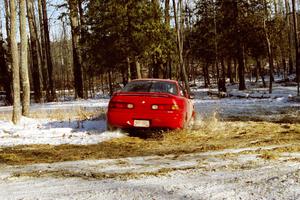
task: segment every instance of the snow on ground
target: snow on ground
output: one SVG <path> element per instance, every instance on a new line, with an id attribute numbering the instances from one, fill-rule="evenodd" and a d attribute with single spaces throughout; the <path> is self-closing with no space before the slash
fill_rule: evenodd
<path id="1" fill-rule="evenodd" d="M 35 103 L 30 106 L 31 111 L 35 111 L 52 110 L 64 110 L 69 111 L 71 110 L 80 108 L 85 109 L 93 109 L 101 107 L 107 107 L 109 99 L 105 98 L 106 99 L 98 99 L 78 100 L 73 101 L 57 102 L 52 102 L 39 104 Z M 0 107 L 0 115 L 2 111 L 3 114 L 4 113 L 12 110 L 12 106 L 4 106 Z"/>
<path id="2" fill-rule="evenodd" d="M 0 146 L 10 146 L 26 144 L 50 144 L 54 145 L 65 144 L 78 144 L 82 145 L 98 143 L 116 137 L 121 137 L 124 135 L 119 132 L 106 132 L 106 120 L 100 118 L 93 120 L 75 120 L 71 119 L 67 120 L 39 119 L 22 118 L 20 125 L 14 125 L 10 122 L 0 120 Z M 286 122 L 300 122 L 300 103 L 287 102 L 276 99 L 226 99 L 214 100 L 208 100 L 194 99 L 195 105 L 199 121 L 211 117 L 216 113 L 218 120 L 244 120 Z M 90 106 L 94 108 L 100 108 L 97 106 L 103 106 L 104 109 L 106 105 L 96 102 L 91 103 L 89 99 L 85 105 L 83 101 L 74 104 L 70 103 L 66 104 L 73 108 L 78 105 L 85 107 Z M 60 105 L 56 104 L 49 104 L 50 109 L 55 111 L 55 108 L 64 107 Z M 35 104 L 35 108 L 40 107 Z M 42 108 L 46 110 L 46 106 Z"/>
<path id="3" fill-rule="evenodd" d="M 104 160 L 89 160 L 44 164 L 39 164 L 20 166 L 8 166 L 0 163 L 0 199 L 137 199 L 271 199 L 300 199 L 300 153 L 282 153 L 278 160 L 264 160 L 255 153 L 256 148 L 246 148 L 193 154 L 139 157 Z M 229 98 L 220 99 L 207 95 L 207 91 L 216 89 L 192 88 L 196 94 L 195 105 L 200 120 L 212 116 L 217 116 L 219 120 L 260 120 L 282 122 L 300 122 L 300 103 L 290 101 L 290 96 L 296 96 L 296 87 L 282 87 L 276 83 L 272 95 L 268 94 L 267 90 L 257 87 L 241 92 L 237 90 L 237 85 L 228 86 Z M 13 125 L 11 122 L 0 120 L 0 147 L 27 144 L 77 144 L 86 145 L 100 142 L 125 135 L 118 132 L 106 132 L 106 123 L 104 119 L 84 120 L 69 119 L 63 120 L 22 118 L 20 125 Z M 54 112 L 58 111 L 73 112 L 78 109 L 91 110 L 107 107 L 108 99 L 98 99 L 40 104 L 32 104 L 31 110 L 37 112 L 47 111 Z M 50 175 L 62 171 L 73 173 L 73 177 Z M 0 115 L 11 112 L 12 107 L 0 107 Z M 100 173 L 114 178 L 93 178 L 93 174 Z M 37 177 L 29 176 L 25 173 L 34 173 Z M 260 148 L 272 149 L 277 146 Z M 226 158 L 225 154 L 232 155 Z M 252 151 L 253 153 L 242 153 Z M 159 174 L 160 171 L 166 173 Z"/>
<path id="4" fill-rule="evenodd" d="M 48 144 L 52 145 L 69 144 L 74 144 L 83 145 L 99 143 L 110 139 L 125 136 L 119 132 L 110 132 L 106 131 L 106 121 L 102 119 L 86 120 L 69 119 L 70 114 L 78 112 L 77 110 L 92 111 L 98 108 L 106 108 L 108 103 L 109 99 L 89 99 L 87 100 L 80 100 L 65 102 L 54 102 L 42 104 L 32 104 L 30 108 L 32 112 L 59 112 L 59 115 L 69 114 L 65 120 L 43 119 L 32 119 L 23 117 L 19 125 L 12 124 L 12 122 L 0 120 L 0 146 L 8 146 L 32 144 Z M 9 106 L 7 107 L 0 107 L 0 113 L 10 113 L 13 107 Z"/>
<path id="5" fill-rule="evenodd" d="M 243 120 L 262 121 L 300 123 L 300 102 L 293 102 L 289 101 L 289 95 L 296 95 L 296 87 L 283 87 L 277 84 L 274 88 L 274 92 L 270 98 L 236 98 L 235 96 L 230 98 L 217 99 L 213 97 L 209 97 L 207 94 L 208 89 L 193 87 L 196 97 L 194 101 L 199 121 L 214 116 L 220 121 L 227 120 Z M 118 132 L 106 132 L 106 123 L 104 119 L 80 121 L 75 119 L 56 120 L 50 119 L 33 119 L 23 118 L 20 125 L 14 125 L 10 122 L 0 120 L 0 146 L 9 146 L 25 144 L 51 144 L 55 145 L 64 144 L 92 144 L 116 137 L 124 136 Z M 109 99 L 90 99 L 88 100 L 81 100 L 65 102 L 58 102 L 42 104 L 33 104 L 30 111 L 37 112 L 54 112 L 67 113 L 78 112 L 78 108 L 87 111 L 91 111 L 102 108 L 105 113 Z M 252 90 L 253 93 L 260 93 L 264 95 L 269 95 L 265 90 L 255 86 Z M 10 113 L 12 108 L 10 107 L 0 107 L 0 113 Z M 236 92 L 238 85 L 228 86 L 228 90 Z M 250 89 L 239 93 L 245 95 L 251 93 Z"/>
<path id="6" fill-rule="evenodd" d="M 269 95 L 268 88 L 261 88 L 259 83 L 251 83 L 247 82 L 247 89 L 243 91 L 238 91 L 238 84 L 228 85 L 227 88 L 227 93 L 230 98 L 219 98 L 211 94 L 217 94 L 217 88 L 202 88 L 197 86 L 192 88 L 192 90 L 195 94 L 195 99 L 194 101 L 197 113 L 199 114 L 200 119 L 217 115 L 219 120 L 245 120 L 262 121 L 300 123 L 300 102 L 294 101 L 292 100 L 297 94 L 297 88 L 288 86 L 286 87 L 279 84 L 274 84 L 273 92 Z M 198 85 L 202 83 L 197 83 Z"/>
<path id="7" fill-rule="evenodd" d="M 68 144 L 77 144 L 82 145 L 93 144 L 97 143 L 114 138 L 124 136 L 119 132 L 106 132 L 106 124 L 105 120 L 96 119 L 98 120 L 80 121 L 73 120 L 67 121 L 59 121 L 47 119 L 32 119 L 23 117 L 19 125 L 15 125 L 10 122 L 4 121 L 0 121 L 0 146 L 9 146 L 31 144 L 49 144 L 53 145 Z"/>
<path id="8" fill-rule="evenodd" d="M 196 110 L 200 118 L 210 117 L 212 114 L 216 114 L 219 120 L 250 120 L 256 121 L 285 122 L 300 122 L 300 103 L 294 102 L 288 102 L 284 101 L 280 98 L 276 99 L 235 99 L 223 98 L 225 99 L 213 100 L 202 100 L 197 99 L 194 101 Z"/>
<path id="9" fill-rule="evenodd" d="M 84 173 L 88 175 L 94 173 L 118 174 L 137 173 L 156 172 L 163 169 L 181 169 L 192 168 L 201 164 L 201 168 L 219 168 L 226 165 L 233 165 L 237 160 L 240 165 L 255 161 L 258 159 L 258 154 L 246 155 L 239 155 L 237 158 L 225 160 L 218 157 L 227 154 L 237 154 L 245 152 L 254 152 L 260 150 L 272 150 L 276 148 L 288 147 L 293 145 L 273 145 L 273 146 L 232 149 L 227 149 L 219 151 L 214 151 L 208 152 L 177 155 L 154 156 L 134 157 L 121 158 L 117 159 L 93 160 L 89 160 L 73 161 L 44 164 L 35 164 L 24 166 L 11 166 L 5 167 L 1 170 L 0 177 L 3 179 L 9 179 L 14 176 L 14 174 L 33 172 L 39 172 L 37 173 L 48 172 L 46 173 L 64 170 L 79 174 Z M 300 154 L 295 153 L 293 154 L 286 154 L 281 155 L 286 158 L 295 157 L 300 157 Z M 207 166 L 207 161 L 209 162 L 209 166 Z"/>
<path id="10" fill-rule="evenodd" d="M 128 158 L 105 160 L 92 160 L 46 164 L 38 164 L 26 166 L 3 166 L 0 172 L 0 195 L 1 199 L 144 199 L 240 199 L 300 199 L 300 163 L 292 161 L 293 156 L 300 157 L 299 153 L 292 156 L 286 155 L 278 160 L 264 160 L 260 158 L 255 154 L 238 154 L 228 159 L 217 156 L 228 153 L 240 153 L 249 149 L 232 150 L 228 149 L 210 154 L 206 153 L 192 154 L 177 156 L 170 155 Z M 51 176 L 51 171 L 56 172 L 60 170 L 67 171 L 74 173 L 73 177 L 56 177 Z M 100 173 L 115 175 L 115 178 L 93 178 L 93 174 Z M 27 172 L 35 172 L 37 174 L 47 173 L 43 176 L 35 178 L 21 174 Z M 164 170 L 171 170 L 164 174 L 155 174 L 151 175 L 143 174 L 143 172 L 150 172 Z M 134 178 L 130 177 L 126 177 L 128 173 L 137 175 Z M 276 147 L 267 147 L 268 150 Z M 258 149 L 250 149 L 254 151 Z"/>
<path id="11" fill-rule="evenodd" d="M 288 101 L 291 97 L 295 97 L 297 94 L 297 83 L 292 81 L 290 82 L 276 83 L 275 81 L 273 84 L 272 91 L 271 95 L 269 92 L 268 81 L 266 87 L 263 87 L 261 80 L 257 82 L 250 82 L 248 79 L 245 83 L 246 85 L 246 89 L 242 91 L 238 89 L 240 84 L 236 83 L 232 84 L 228 82 L 226 86 L 227 91 L 226 96 L 234 98 L 253 98 L 264 99 L 268 98 L 275 99 L 280 98 L 285 101 Z M 214 94 L 218 93 L 217 86 L 213 84 L 208 88 L 203 88 L 203 81 L 196 81 L 196 84 L 192 88 L 198 98 L 203 99 L 211 99 L 211 97 L 208 93 Z M 282 77 L 275 76 L 275 79 L 277 82 L 282 80 Z M 296 77 L 293 75 L 289 77 L 290 81 Z M 267 76 L 267 82 L 269 79 Z M 226 81 L 229 82 L 229 80 Z"/>

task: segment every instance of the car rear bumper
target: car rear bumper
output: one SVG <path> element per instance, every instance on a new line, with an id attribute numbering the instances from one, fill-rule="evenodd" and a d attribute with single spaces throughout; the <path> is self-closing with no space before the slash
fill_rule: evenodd
<path id="1" fill-rule="evenodd" d="M 120 112 L 119 110 L 114 110 L 112 109 L 107 112 L 107 121 L 109 125 L 118 128 L 126 129 L 137 128 L 142 128 L 134 126 L 134 120 L 144 120 L 149 121 L 149 127 L 143 127 L 145 128 L 149 128 L 176 129 L 180 129 L 184 127 L 184 116 L 180 113 L 179 113 L 172 111 L 159 112 L 143 113 L 138 113 L 127 111 Z"/>

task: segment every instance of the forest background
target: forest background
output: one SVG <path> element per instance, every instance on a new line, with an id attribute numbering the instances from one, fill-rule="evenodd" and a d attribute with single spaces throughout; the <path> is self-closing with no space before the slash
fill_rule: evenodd
<path id="1" fill-rule="evenodd" d="M 38 103 L 56 101 L 70 93 L 76 98 L 90 98 L 95 96 L 97 90 L 111 94 L 132 79 L 141 78 L 168 78 L 182 81 L 184 87 L 190 94 L 190 85 L 197 79 L 203 81 L 203 87 L 217 85 L 219 93 L 226 92 L 226 84 L 239 84 L 239 90 L 246 90 L 245 80 L 261 81 L 263 87 L 268 87 L 271 94 L 275 75 L 281 76 L 283 81 L 295 80 L 299 95 L 300 58 L 298 35 L 300 0 L 187 0 L 87 0 L 1 0 L 2 12 L 0 32 L 0 90 L 6 105 L 13 105 L 13 122 L 18 124 L 21 115 L 28 116 L 31 101 Z"/>

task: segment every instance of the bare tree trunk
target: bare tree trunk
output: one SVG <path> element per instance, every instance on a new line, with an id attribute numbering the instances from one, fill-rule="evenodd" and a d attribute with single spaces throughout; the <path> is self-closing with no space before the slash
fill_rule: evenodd
<path id="1" fill-rule="evenodd" d="M 261 77 L 263 85 L 263 87 L 266 87 L 265 79 L 264 78 L 264 74 L 261 67 L 261 62 L 259 58 L 256 58 L 256 60 L 258 71 Z"/>
<path id="2" fill-rule="evenodd" d="M 81 32 L 84 24 L 83 10 L 82 5 L 83 0 L 77 0 L 78 6 L 79 21 L 80 23 L 79 25 L 80 27 Z"/>
<path id="3" fill-rule="evenodd" d="M 256 64 L 255 71 L 255 82 L 256 84 L 259 80 L 259 70 L 257 65 Z"/>
<path id="4" fill-rule="evenodd" d="M 237 30 L 234 30 L 238 33 L 237 38 L 236 44 L 237 52 L 238 71 L 237 76 L 238 74 L 239 84 L 239 90 L 244 90 L 246 89 L 245 80 L 245 71 L 244 52 L 244 47 L 243 42 L 241 39 L 241 35 L 237 22 L 239 14 L 238 7 L 238 2 L 236 1 L 232 1 L 233 5 L 233 10 L 235 29 Z"/>
<path id="5" fill-rule="evenodd" d="M 20 26 L 21 51 L 20 60 L 20 72 L 22 89 L 23 93 L 22 98 L 22 114 L 25 116 L 29 116 L 30 102 L 30 86 L 28 70 L 28 40 L 26 28 L 26 4 L 25 0 L 20 0 L 19 9 L 20 7 L 20 16 L 19 14 Z"/>
<path id="6" fill-rule="evenodd" d="M 182 80 L 183 80 L 185 84 L 185 88 L 187 92 L 188 96 L 189 96 L 191 92 L 190 90 L 188 76 L 186 70 L 186 68 L 183 56 L 184 55 L 183 51 L 184 37 L 184 18 L 185 20 L 183 4 L 182 0 L 179 0 L 180 19 L 180 25 L 178 30 L 177 31 L 178 37 L 180 38 L 179 41 L 179 57 L 181 69 L 182 75 Z"/>
<path id="7" fill-rule="evenodd" d="M 11 0 L 10 3 L 10 21 L 11 25 L 10 30 L 10 41 L 11 49 L 10 47 L 12 58 L 12 66 L 13 86 L 13 111 L 12 120 L 14 124 L 15 124 L 19 123 L 21 116 L 20 92 L 20 76 L 19 65 L 18 50 L 16 38 L 17 27 L 16 22 L 16 13 L 17 13 L 16 9 L 17 9 L 15 0 Z"/>
<path id="8" fill-rule="evenodd" d="M 127 69 L 128 73 L 127 78 L 129 83 L 132 79 L 132 77 L 131 68 L 130 59 L 131 58 L 127 57 Z"/>
<path id="9" fill-rule="evenodd" d="M 278 12 L 278 8 L 277 1 L 275 0 L 273 2 L 275 14 L 279 13 Z"/>
<path id="10" fill-rule="evenodd" d="M 68 89 L 68 76 L 70 72 L 69 73 L 70 63 L 70 59 L 68 55 L 69 53 L 69 49 L 67 36 L 66 29 L 66 24 L 63 18 L 60 20 L 62 21 L 63 37 L 63 41 L 61 46 L 62 54 L 63 67 L 64 73 L 64 96 L 65 98 L 66 89 Z"/>
<path id="11" fill-rule="evenodd" d="M 49 86 L 49 77 L 47 64 L 46 59 L 47 55 L 46 57 L 45 37 L 43 21 L 43 15 L 42 0 L 38 0 L 38 11 L 39 15 L 40 31 L 40 38 L 41 42 L 38 42 L 39 55 L 42 68 L 43 83 L 43 87 L 46 92 L 46 97 L 47 101 L 51 101 L 51 98 Z M 36 32 L 37 34 L 37 31 Z"/>
<path id="12" fill-rule="evenodd" d="M 8 54 L 3 46 L 3 42 L 4 44 L 2 33 L 0 33 L 0 73 L 2 76 L 2 78 L 0 80 L 1 86 L 2 84 L 6 93 L 6 100 L 5 104 L 8 105 L 12 105 L 13 103 L 12 97 L 11 82 L 12 82 L 11 77 L 11 73 L 8 68 L 8 64 L 6 58 L 4 57 Z"/>
<path id="13" fill-rule="evenodd" d="M 6 105 L 11 105 L 13 104 L 12 91 L 11 82 L 12 84 L 12 77 L 11 72 L 9 69 L 8 62 L 5 56 L 10 57 L 10 55 L 8 51 L 3 47 L 4 41 L 3 34 L 1 30 L 2 30 L 2 21 L 0 20 L 1 25 L 0 36 L 0 72 L 2 75 L 6 75 L 3 78 L 2 82 L 6 93 Z M 7 38 L 10 38 L 10 28 L 9 21 L 10 16 L 9 7 L 9 2 L 6 0 L 4 0 L 5 6 L 5 10 L 6 28 Z M 10 48 L 10 43 L 8 39 L 8 45 Z"/>
<path id="14" fill-rule="evenodd" d="M 80 62 L 82 70 L 84 94 L 84 98 L 88 98 L 88 73 L 87 75 L 88 68 L 83 61 L 87 59 L 85 55 L 85 54 L 82 53 L 81 48 L 79 48 L 80 56 Z M 84 31 L 84 24 L 85 26 L 84 17 L 84 11 L 82 7 L 83 0 L 77 0 L 78 9 L 78 13 L 79 29 L 79 37 L 80 39 L 83 37 Z M 79 47 L 81 47 L 80 41 L 79 43 Z"/>
<path id="15" fill-rule="evenodd" d="M 245 70 L 244 55 L 244 50 L 242 46 L 240 45 L 242 44 L 238 44 L 238 73 L 239 86 L 239 90 L 245 90 L 246 88 L 244 74 L 245 74 Z M 240 43 L 239 41 L 238 43 Z"/>
<path id="16" fill-rule="evenodd" d="M 179 23 L 177 18 L 178 18 L 176 10 L 176 4 L 175 0 L 173 0 L 174 15 L 175 21 L 175 27 L 177 34 L 177 46 L 179 57 L 179 62 L 181 73 L 182 80 L 184 81 L 185 88 L 188 95 L 190 95 L 190 89 L 189 85 L 188 78 L 186 71 L 185 65 L 183 57 L 183 37 L 184 19 L 184 14 L 182 0 L 179 0 L 178 4 L 179 18 Z"/>
<path id="17" fill-rule="evenodd" d="M 160 66 L 162 62 L 161 63 L 161 59 L 159 55 L 160 54 L 155 54 L 153 58 L 153 69 L 152 67 L 153 71 L 153 78 L 159 78 L 160 76 Z M 153 10 L 153 14 L 152 15 L 154 20 L 158 21 L 159 20 L 160 20 L 159 12 L 160 8 L 160 5 L 159 0 L 151 0 Z"/>
<path id="18" fill-rule="evenodd" d="M 111 72 L 109 69 L 108 74 L 108 79 L 109 91 L 111 97 L 113 94 L 113 86 L 112 81 Z"/>
<path id="19" fill-rule="evenodd" d="M 38 55 L 38 38 L 37 34 L 35 30 L 35 22 L 34 17 L 35 19 L 34 10 L 34 1 L 32 0 L 27 0 L 27 12 L 28 20 L 30 35 L 31 58 L 32 64 L 32 69 L 34 93 L 35 102 L 41 103 L 42 99 L 42 91 L 41 84 L 40 69 Z"/>
<path id="20" fill-rule="evenodd" d="M 225 59 L 221 58 L 221 65 L 222 69 L 221 67 L 222 71 L 221 78 L 219 80 L 219 85 L 218 83 L 219 87 L 219 92 L 226 92 L 226 80 L 225 69 L 225 65 L 224 60 Z"/>
<path id="21" fill-rule="evenodd" d="M 156 55 L 154 55 L 153 58 L 153 64 L 152 68 L 153 72 L 152 74 L 153 78 L 159 78 L 159 64 L 158 59 Z"/>
<path id="22" fill-rule="evenodd" d="M 105 81 L 104 78 L 104 73 L 101 73 L 100 76 L 101 86 L 101 90 L 104 96 L 105 93 L 104 84 Z"/>
<path id="23" fill-rule="evenodd" d="M 165 13 L 165 25 L 168 32 L 169 34 L 170 30 L 170 0 L 165 0 L 164 15 Z M 172 65 L 171 54 L 172 53 L 168 52 L 167 62 L 165 64 L 167 73 L 166 76 L 170 79 L 172 79 Z"/>
<path id="24" fill-rule="evenodd" d="M 45 33 L 45 45 L 46 57 L 48 73 L 49 82 L 50 98 L 49 100 L 52 101 L 56 99 L 56 95 L 54 87 L 53 78 L 53 66 L 51 53 L 50 38 L 48 21 L 47 10 L 46 0 L 43 0 L 41 1 L 42 5 L 43 25 L 44 35 Z"/>
<path id="25" fill-rule="evenodd" d="M 81 56 L 79 40 L 80 40 L 80 29 L 79 24 L 78 9 L 78 5 L 75 0 L 68 0 L 70 12 L 70 18 L 72 34 L 72 38 L 73 56 L 73 65 L 74 73 L 75 93 L 75 97 L 84 98 L 83 85 L 82 67 L 81 62 Z"/>
<path id="26" fill-rule="evenodd" d="M 96 97 L 95 96 L 95 87 L 94 80 L 94 76 L 91 76 L 91 80 L 92 94 L 92 98 Z"/>
<path id="27" fill-rule="evenodd" d="M 207 88 L 210 84 L 209 74 L 208 67 L 209 69 L 209 64 L 210 64 L 208 60 L 207 60 L 204 66 L 203 65 L 203 69 L 204 83 L 205 84 L 204 87 Z"/>
<path id="28" fill-rule="evenodd" d="M 283 79 L 285 80 L 287 79 L 286 66 L 286 58 L 285 47 L 282 42 L 278 44 L 279 47 L 281 59 L 281 65 L 283 69 Z M 278 13 L 275 13 L 278 17 L 283 18 L 284 11 L 282 3 L 280 0 L 277 1 L 279 2 L 274 2 L 274 3 L 279 5 L 277 5 L 278 9 Z M 280 41 L 284 41 L 284 31 L 282 31 L 279 33 Z M 281 71 L 280 67 L 280 63 L 278 66 L 278 73 L 280 76 Z"/>
<path id="29" fill-rule="evenodd" d="M 270 79 L 269 84 L 269 91 L 270 95 L 272 93 L 272 89 L 273 75 L 274 66 L 273 61 L 273 55 L 271 45 L 269 38 L 269 36 L 265 27 L 264 26 L 265 38 L 267 43 L 267 47 L 269 60 L 269 74 L 270 78 L 268 79 Z"/>
<path id="30" fill-rule="evenodd" d="M 170 55 L 168 59 L 169 60 L 167 66 L 168 64 L 168 75 L 169 79 L 172 79 L 172 71 L 173 73 L 172 68 L 172 61 Z"/>
<path id="31" fill-rule="evenodd" d="M 214 65 L 216 72 L 216 83 L 219 84 L 220 75 L 219 64 L 217 61 L 218 60 L 215 60 Z"/>
<path id="32" fill-rule="evenodd" d="M 296 38 L 294 38 L 296 54 L 296 73 L 297 89 L 297 96 L 299 96 L 300 95 L 299 86 L 300 88 L 299 81 L 299 77 L 300 69 L 299 71 L 300 63 L 300 54 L 298 44 L 299 46 L 298 37 L 298 32 L 297 17 L 295 5 L 295 0 L 292 0 L 293 19 L 294 25 L 294 37 Z"/>
<path id="33" fill-rule="evenodd" d="M 292 29 L 292 22 L 290 12 L 291 12 L 290 9 L 290 4 L 288 0 L 285 0 L 286 17 L 286 24 L 288 31 L 288 48 L 289 64 L 289 74 L 292 74 L 293 72 L 293 63 L 292 55 L 293 53 L 292 48 L 293 44 L 292 46 L 293 37 L 292 34 L 293 36 Z"/>
<path id="34" fill-rule="evenodd" d="M 165 23 L 167 27 L 168 31 L 170 27 L 170 0 L 165 0 L 165 7 L 164 11 L 165 15 Z"/>
<path id="35" fill-rule="evenodd" d="M 10 4 L 9 0 L 4 0 L 5 9 L 5 13 L 6 27 L 7 38 L 10 38 Z M 8 42 L 10 42 L 9 39 Z"/>
<path id="36" fill-rule="evenodd" d="M 238 74 L 238 68 L 237 59 L 236 58 L 232 61 L 234 61 L 233 65 L 234 63 L 234 76 L 235 74 L 234 78 L 235 82 L 239 81 Z"/>
<path id="37" fill-rule="evenodd" d="M 281 61 L 283 68 L 283 79 L 286 80 L 287 78 L 287 70 L 286 59 L 284 51 L 282 45 L 281 47 Z"/>
<path id="38" fill-rule="evenodd" d="M 231 84 L 234 83 L 232 71 L 232 67 L 231 58 L 228 58 L 227 65 L 227 76 L 229 79 Z"/>
<path id="39" fill-rule="evenodd" d="M 141 66 L 137 58 L 135 58 L 135 63 L 137 74 L 137 78 L 140 79 L 142 78 L 141 70 Z"/>

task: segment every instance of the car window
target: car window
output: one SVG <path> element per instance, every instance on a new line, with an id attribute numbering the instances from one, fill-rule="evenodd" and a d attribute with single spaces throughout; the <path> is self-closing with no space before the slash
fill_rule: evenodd
<path id="1" fill-rule="evenodd" d="M 123 88 L 122 92 L 123 91 L 128 92 L 149 92 L 150 88 L 152 84 L 150 81 L 134 81 L 129 83 Z"/>
<path id="2" fill-rule="evenodd" d="M 172 83 L 164 82 L 153 82 L 153 83 L 150 89 L 150 92 L 161 92 L 166 93 L 177 94 L 176 84 Z"/>
<path id="3" fill-rule="evenodd" d="M 128 83 L 123 89 L 122 91 L 129 92 L 157 92 L 168 93 L 177 95 L 178 94 L 177 87 L 175 83 L 160 81 L 135 81 Z"/>

